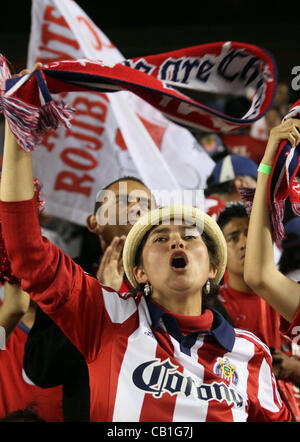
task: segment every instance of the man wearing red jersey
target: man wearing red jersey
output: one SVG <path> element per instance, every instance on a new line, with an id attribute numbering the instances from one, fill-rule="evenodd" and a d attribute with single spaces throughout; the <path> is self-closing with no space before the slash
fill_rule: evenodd
<path id="1" fill-rule="evenodd" d="M 56 421 L 62 421 L 62 392 L 61 387 L 43 389 L 35 385 L 26 375 L 23 368 L 24 349 L 28 336 L 29 331 L 33 324 L 35 315 L 35 305 L 31 302 L 28 294 L 22 291 L 20 285 L 5 283 L 4 295 L 4 299 L 0 307 L 0 325 L 4 327 L 6 332 L 6 341 L 5 346 L 0 353 L 0 418 L 4 418 L 11 413 L 20 410 L 30 409 L 42 420 L 51 422 Z"/>
<path id="2" fill-rule="evenodd" d="M 245 208 L 242 203 L 229 203 L 219 216 L 217 222 L 224 234 L 227 245 L 227 266 L 223 284 L 220 289 L 218 297 L 227 311 L 233 321 L 235 327 L 252 331 L 257 336 L 270 347 L 279 348 L 282 342 L 281 335 L 279 329 L 280 319 L 280 315 L 248 287 L 244 279 L 244 265 L 249 219 Z"/>

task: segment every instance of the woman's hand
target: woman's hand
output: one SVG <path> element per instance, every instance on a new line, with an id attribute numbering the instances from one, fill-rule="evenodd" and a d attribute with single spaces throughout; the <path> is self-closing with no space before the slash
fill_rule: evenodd
<path id="1" fill-rule="evenodd" d="M 272 165 L 277 151 L 280 143 L 283 140 L 288 140 L 293 148 L 300 142 L 300 119 L 289 118 L 284 122 L 277 126 L 271 129 L 268 141 L 264 155 L 261 163 Z"/>
<path id="2" fill-rule="evenodd" d="M 19 72 L 18 74 L 12 75 L 13 79 L 15 77 L 20 77 L 27 74 L 32 73 L 37 69 L 42 67 L 43 66 L 41 62 L 37 62 L 31 70 L 26 68 Z"/>

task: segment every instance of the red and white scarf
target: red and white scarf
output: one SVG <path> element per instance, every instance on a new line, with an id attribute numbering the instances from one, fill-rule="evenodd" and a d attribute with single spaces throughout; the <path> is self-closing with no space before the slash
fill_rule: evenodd
<path id="1" fill-rule="evenodd" d="M 277 151 L 273 165 L 268 188 L 268 202 L 270 213 L 270 217 L 273 241 L 280 243 L 282 239 L 286 238 L 283 222 L 285 213 L 285 204 L 287 199 L 290 198 L 291 207 L 295 215 L 300 216 L 300 144 L 293 148 L 288 140 L 282 140 Z M 251 213 L 253 201 L 255 193 L 255 189 L 243 188 L 239 190 L 241 198 L 249 215 Z M 283 121 L 289 118 L 300 118 L 300 100 L 298 100 L 283 119 Z"/>
<path id="2" fill-rule="evenodd" d="M 271 177 L 269 181 L 269 204 L 271 212 L 271 219 L 274 231 L 274 239 L 279 241 L 286 237 L 283 224 L 285 204 L 288 197 L 290 199 L 291 207 L 295 215 L 300 216 L 300 144 L 293 148 L 291 146 L 290 142 L 284 139 L 280 144 L 275 159 L 272 170 Z M 300 100 L 298 100 L 291 108 L 283 120 L 290 118 L 300 118 Z"/>
<path id="3" fill-rule="evenodd" d="M 272 58 L 265 50 L 253 45 L 236 42 L 216 42 L 182 49 L 161 54 L 130 59 L 109 67 L 101 62 L 85 59 L 54 62 L 23 77 L 11 78 L 4 57 L 0 60 L 1 101 L 0 109 L 4 114 L 21 147 L 30 152 L 40 140 L 42 135 L 52 128 L 56 129 L 59 123 L 69 126 L 73 109 L 62 102 L 58 103 L 53 99 L 51 94 L 74 91 L 89 90 L 104 92 L 113 92 L 124 90 L 132 92 L 152 105 L 173 121 L 188 128 L 214 132 L 229 132 L 249 125 L 260 119 L 271 106 L 276 86 L 276 67 Z M 192 91 L 228 95 L 246 93 L 251 94 L 251 106 L 242 118 L 234 118 L 197 101 L 189 96 Z"/>

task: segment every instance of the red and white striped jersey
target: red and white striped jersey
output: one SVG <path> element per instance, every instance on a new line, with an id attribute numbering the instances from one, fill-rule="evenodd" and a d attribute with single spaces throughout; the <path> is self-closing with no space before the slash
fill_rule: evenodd
<path id="1" fill-rule="evenodd" d="M 174 316 L 141 296 L 115 293 L 112 289 L 102 286 L 46 239 L 42 239 L 38 223 L 36 205 L 34 200 L 12 203 L 1 203 L 1 212 L 3 234 L 13 271 L 22 281 L 22 286 L 40 306 L 58 325 L 83 354 L 89 366 L 91 398 L 91 421 L 154 421 L 158 422 L 177 421 L 199 422 L 210 421 L 291 421 L 290 413 L 282 403 L 272 371 L 271 356 L 267 347 L 251 332 L 233 329 L 218 312 L 214 312 L 214 318 L 211 329 L 182 335 Z"/>
<path id="2" fill-rule="evenodd" d="M 0 353 L 0 419 L 16 411 L 30 408 L 42 419 L 49 422 L 63 421 L 62 402 L 62 387 L 60 386 L 49 388 L 41 388 L 34 384 L 27 376 L 23 368 L 24 349 L 28 336 L 29 330 L 21 321 L 8 339 L 5 348 Z"/>

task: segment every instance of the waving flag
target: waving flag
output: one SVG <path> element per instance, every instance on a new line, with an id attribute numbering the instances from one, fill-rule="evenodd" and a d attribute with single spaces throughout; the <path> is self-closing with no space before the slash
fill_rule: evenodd
<path id="1" fill-rule="evenodd" d="M 11 126 L 24 150 L 31 150 L 42 135 L 46 134 L 41 146 L 34 155 L 37 174 L 44 187 L 43 195 L 50 213 L 82 223 L 92 208 L 91 200 L 98 190 L 113 179 L 125 174 L 131 169 L 134 175 L 140 175 L 151 189 L 191 188 L 204 187 L 205 181 L 213 166 L 213 162 L 204 153 L 187 130 L 169 122 L 163 115 L 174 122 L 189 128 L 220 132 L 231 131 L 250 124 L 260 118 L 270 108 L 275 88 L 275 68 L 272 58 L 264 51 L 256 46 L 232 42 L 223 42 L 197 46 L 167 53 L 124 60 L 108 40 L 75 3 L 70 1 L 36 0 L 33 4 L 33 19 L 29 55 L 29 67 L 38 59 L 45 66 L 35 74 L 5 81 L 5 92 L 2 96 L 2 106 Z M 194 90 L 227 94 L 243 92 L 247 89 L 252 91 L 252 101 L 248 112 L 240 119 L 230 117 L 201 104 L 190 96 Z M 69 121 L 71 108 L 61 103 L 61 98 L 76 109 L 71 127 Z M 125 90 L 126 98 L 119 99 L 121 92 L 114 94 L 105 92 Z M 49 128 L 56 128 L 60 122 L 66 124 L 56 132 L 48 132 Z M 132 92 L 141 99 L 141 105 L 127 92 Z M 147 116 L 140 114 L 140 109 L 146 109 Z M 135 115 L 138 108 L 139 118 Z"/>
<path id="2" fill-rule="evenodd" d="M 62 99 L 75 109 L 71 128 L 59 127 L 55 132 L 51 130 L 45 135 L 41 144 L 33 156 L 35 175 L 43 185 L 42 191 L 47 211 L 53 215 L 84 225 L 87 215 L 93 210 L 96 193 L 114 179 L 128 175 L 140 177 L 152 190 L 181 188 L 196 189 L 204 187 L 206 178 L 215 164 L 193 137 L 189 131 L 169 121 L 157 110 L 130 92 L 120 92 L 113 94 L 85 91 L 83 92 L 63 93 L 55 96 L 58 101 Z M 32 18 L 28 57 L 28 68 L 32 68 L 37 61 L 47 64 L 64 60 L 86 57 L 105 60 L 110 65 L 124 60 L 123 56 L 104 34 L 75 2 L 68 0 L 32 0 Z M 132 118 L 126 117 L 120 111 L 119 102 L 127 104 Z M 185 147 L 185 152 L 178 152 L 177 145 Z M 139 131 L 135 130 L 139 122 Z M 141 149 L 147 144 L 148 149 Z"/>

